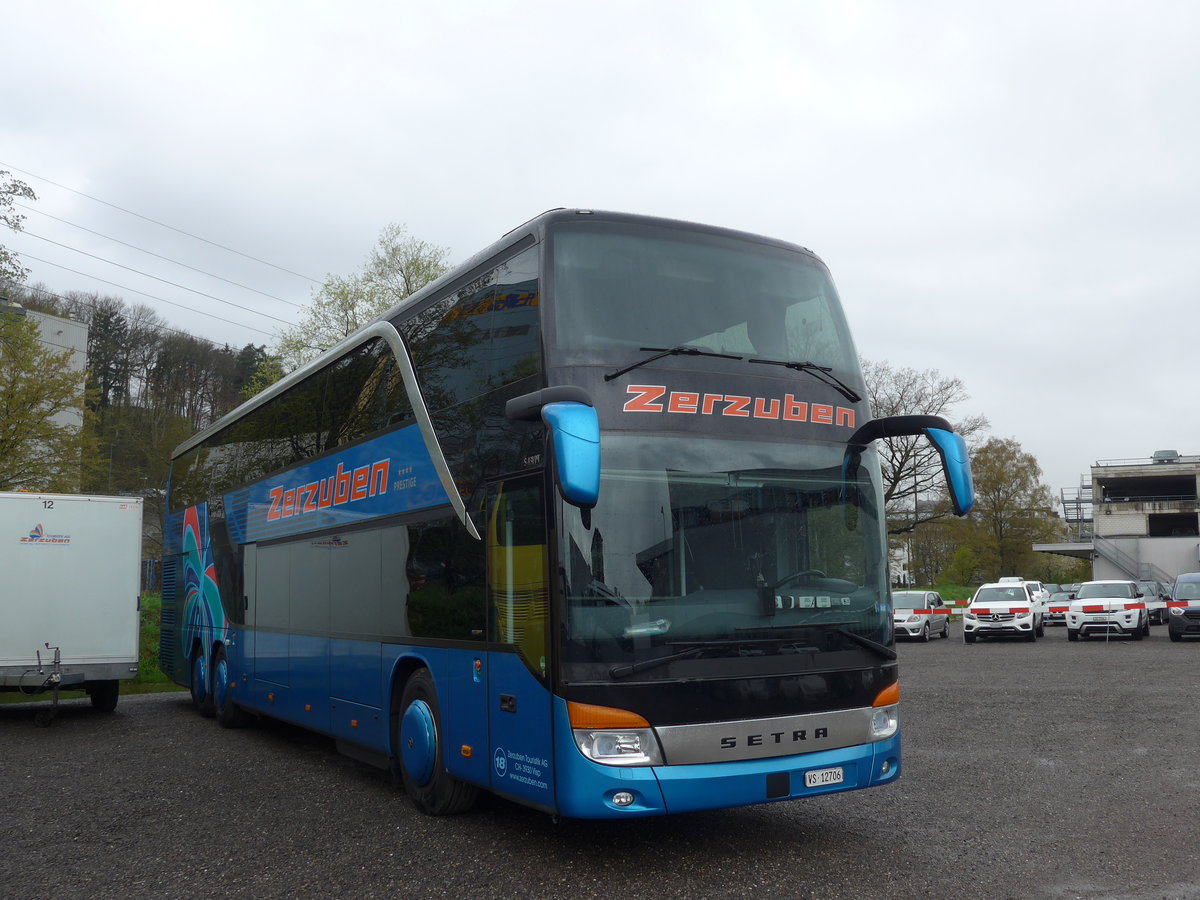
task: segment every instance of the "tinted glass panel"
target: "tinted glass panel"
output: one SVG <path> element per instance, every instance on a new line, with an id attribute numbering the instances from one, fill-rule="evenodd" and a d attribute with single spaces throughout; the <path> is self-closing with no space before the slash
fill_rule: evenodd
<path id="1" fill-rule="evenodd" d="M 476 398 L 492 389 L 541 371 L 538 280 L 539 251 L 535 246 L 486 272 L 452 294 L 441 299 L 407 320 L 397 319 L 393 322 L 408 343 L 426 404 L 431 411 L 442 410 Z"/>
<path id="2" fill-rule="evenodd" d="M 600 501 L 588 516 L 562 505 L 561 553 L 566 595 L 564 661 L 571 680 L 606 679 L 610 667 L 667 656 L 683 647 L 704 644 L 694 674 L 719 671 L 787 655 L 795 666 L 875 665 L 880 657 L 845 633 L 890 642 L 891 611 L 887 604 L 887 562 L 882 552 L 882 512 L 873 505 L 879 478 L 876 460 L 868 453 L 853 482 L 843 475 L 841 447 L 713 440 L 698 448 L 695 442 L 662 438 L 654 442 L 609 434 L 604 439 Z M 669 666 L 640 673 L 642 678 L 673 677 Z"/>
<path id="3" fill-rule="evenodd" d="M 555 283 L 555 353 L 562 355 L 556 362 L 590 363 L 628 361 L 643 347 L 667 348 L 686 345 L 721 353 L 823 364 L 843 373 L 857 373 L 857 360 L 834 287 L 823 264 L 808 255 L 764 244 L 699 233 L 632 227 L 624 230 L 598 225 L 571 224 L 554 232 L 553 252 Z"/>
<path id="4" fill-rule="evenodd" d="M 374 338 L 238 420 L 172 463 L 172 511 L 195 504 L 319 455 L 335 447 L 356 441 L 391 425 L 401 423 L 414 417 L 398 366 L 389 346 L 382 340 Z"/>
<path id="5" fill-rule="evenodd" d="M 485 641 L 486 623 L 484 573 L 484 555 L 482 542 L 471 537 L 457 519 L 448 518 L 409 527 L 409 551 L 406 574 L 409 585 L 407 616 L 410 633 L 417 637 L 472 641 Z"/>

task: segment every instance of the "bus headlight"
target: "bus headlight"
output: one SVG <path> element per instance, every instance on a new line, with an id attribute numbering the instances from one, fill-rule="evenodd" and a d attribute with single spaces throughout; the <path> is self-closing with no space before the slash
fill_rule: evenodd
<path id="1" fill-rule="evenodd" d="M 597 731 L 574 729 L 573 733 L 575 741 L 581 752 L 590 760 L 606 765 L 635 766 L 662 765 L 662 754 L 652 729 L 644 729 L 617 731 Z"/>
<path id="2" fill-rule="evenodd" d="M 567 707 L 575 744 L 587 758 L 601 764 L 619 766 L 647 766 L 664 764 L 661 750 L 651 724 L 641 715 L 627 710 L 567 701 Z"/>
<path id="3" fill-rule="evenodd" d="M 890 737 L 895 734 L 898 728 L 898 705 L 884 706 L 872 709 L 871 728 L 871 739 L 876 740 L 882 740 Z"/>

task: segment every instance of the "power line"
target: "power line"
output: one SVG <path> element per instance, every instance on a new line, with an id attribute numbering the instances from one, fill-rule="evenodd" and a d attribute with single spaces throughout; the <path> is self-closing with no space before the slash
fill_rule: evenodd
<path id="1" fill-rule="evenodd" d="M 14 205 L 86 232 L 156 258 L 189 270 L 297 308 L 303 308 L 303 305 L 285 299 L 192 266 L 159 254 L 55 216 L 25 204 L 14 203 Z M 27 233 L 23 228 L 22 233 Z"/>
<path id="2" fill-rule="evenodd" d="M 198 295 L 281 323 L 288 326 L 294 324 L 277 317 L 224 299 L 150 274 L 50 239 L 26 230 L 21 230 L 23 234 L 117 267 L 142 276 Z M 31 259 L 37 259 L 27 254 L 19 254 Z"/>
<path id="3" fill-rule="evenodd" d="M 145 327 L 162 332 L 170 332 L 185 337 L 197 340 L 205 341 L 214 347 L 218 347 L 219 343 L 203 335 L 198 335 L 166 325 L 151 323 L 138 323 L 139 327 Z M 39 287 L 27 285 L 20 285 L 18 289 L 31 291 L 51 297 L 69 304 L 75 302 L 70 298 Z M 238 323 L 228 322 L 235 325 Z"/>
<path id="4" fill-rule="evenodd" d="M 40 180 L 59 188 L 151 223 L 242 257 L 308 281 L 314 284 L 322 283 L 311 277 L 288 269 L 199 236 L 93 196 L 58 183 L 42 176 L 0 161 L 0 166 Z"/>
<path id="5" fill-rule="evenodd" d="M 274 338 L 275 335 L 262 329 L 236 322 L 208 312 L 191 307 L 115 283 L 50 261 L 34 257 L 26 253 L 21 253 L 22 257 L 53 266 L 84 277 L 170 305 L 216 319 L 220 321 Z"/>

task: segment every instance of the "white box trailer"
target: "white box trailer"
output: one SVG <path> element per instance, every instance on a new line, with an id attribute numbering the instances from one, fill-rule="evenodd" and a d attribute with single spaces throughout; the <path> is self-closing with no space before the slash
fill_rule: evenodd
<path id="1" fill-rule="evenodd" d="M 111 711 L 117 704 L 120 680 L 137 676 L 140 626 L 140 575 L 143 503 L 141 498 L 32 493 L 0 492 L 0 691 L 19 691 L 31 694 L 63 690 L 86 690 L 96 708 Z"/>

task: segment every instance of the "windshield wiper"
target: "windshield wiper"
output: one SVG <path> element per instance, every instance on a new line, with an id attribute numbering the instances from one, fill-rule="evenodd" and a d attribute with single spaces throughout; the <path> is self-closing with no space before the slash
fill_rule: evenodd
<path id="1" fill-rule="evenodd" d="M 604 376 L 605 381 L 610 381 L 638 367 L 648 364 L 664 357 L 674 355 L 705 356 L 738 360 L 744 357 L 714 352 L 684 345 L 669 348 L 645 347 L 639 347 L 639 351 L 656 353 L 654 355 L 636 362 L 630 365 Z"/>
<path id="2" fill-rule="evenodd" d="M 851 402 L 858 402 L 863 398 L 844 382 L 832 374 L 832 368 L 811 362 L 798 362 L 763 359 L 749 359 L 750 363 L 778 365 L 800 371 L 807 372 L 820 381 L 836 389 Z"/>
<path id="3" fill-rule="evenodd" d="M 624 665 L 614 666 L 609 670 L 610 677 L 614 679 L 622 678 L 626 676 L 671 662 L 695 656 L 714 645 L 722 646 L 727 642 L 711 642 L 692 645 L 681 651 L 668 655 Z"/>
<path id="4" fill-rule="evenodd" d="M 820 629 L 827 629 L 835 632 L 866 648 L 871 650 L 886 659 L 893 660 L 897 659 L 898 655 L 894 649 L 883 644 L 849 630 L 843 626 L 856 623 L 850 622 L 811 622 L 772 626 L 768 626 L 764 629 L 760 625 L 756 630 Z"/>

